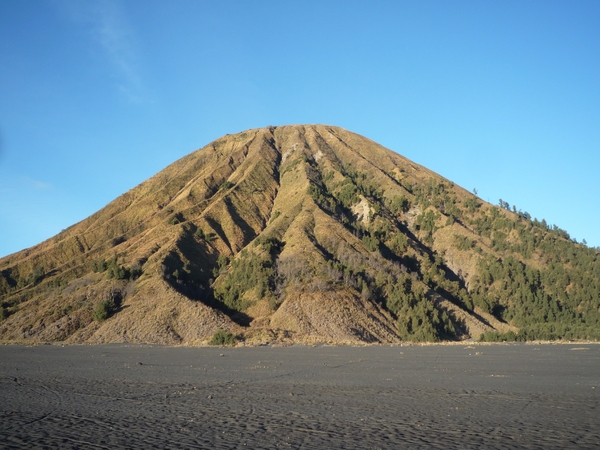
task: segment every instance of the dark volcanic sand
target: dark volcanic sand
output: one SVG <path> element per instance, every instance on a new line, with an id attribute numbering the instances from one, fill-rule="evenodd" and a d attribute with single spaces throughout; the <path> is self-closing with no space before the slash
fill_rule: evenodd
<path id="1" fill-rule="evenodd" d="M 600 346 L 593 344 L 569 345 L 421 346 L 318 347 L 182 348 L 113 345 L 99 346 L 0 346 L 0 447 L 5 448 L 324 448 L 534 448 L 600 448 Z"/>

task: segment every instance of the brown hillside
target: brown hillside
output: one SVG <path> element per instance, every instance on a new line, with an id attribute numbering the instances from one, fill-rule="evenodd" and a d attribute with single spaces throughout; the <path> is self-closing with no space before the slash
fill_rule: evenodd
<path id="1" fill-rule="evenodd" d="M 520 222 L 516 214 L 491 206 L 438 175 L 365 138 L 336 127 L 315 125 L 271 127 L 225 136 L 179 160 L 90 217 L 37 246 L 0 259 L 0 289 L 4 319 L 0 324 L 0 339 L 7 342 L 139 342 L 169 344 L 199 344 L 207 341 L 218 329 L 228 330 L 249 343 L 277 339 L 290 342 L 398 342 L 402 340 L 465 339 L 489 331 L 519 330 L 491 315 L 493 305 L 477 293 L 482 285 L 481 262 L 484 257 L 500 258 L 505 255 L 494 241 L 495 234 L 479 231 L 477 223 L 490 213 L 496 221 Z M 535 249 L 522 260 L 533 267 L 542 264 L 543 254 Z"/>

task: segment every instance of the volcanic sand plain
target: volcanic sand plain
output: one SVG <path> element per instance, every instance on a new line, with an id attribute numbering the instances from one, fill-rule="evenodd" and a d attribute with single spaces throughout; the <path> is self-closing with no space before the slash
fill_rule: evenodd
<path id="1" fill-rule="evenodd" d="M 9 449 L 40 448 L 351 448 L 596 448 L 600 447 L 600 344 L 579 343 L 568 345 L 531 344 L 396 346 L 316 346 L 209 348 L 167 347 L 136 345 L 63 346 L 0 346 L 0 447 Z"/>

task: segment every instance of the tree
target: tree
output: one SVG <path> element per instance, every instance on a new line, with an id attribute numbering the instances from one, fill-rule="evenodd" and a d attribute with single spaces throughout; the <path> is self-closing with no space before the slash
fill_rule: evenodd
<path id="1" fill-rule="evenodd" d="M 112 315 L 115 308 L 114 302 L 111 300 L 105 300 L 99 303 L 98 303 L 93 313 L 93 319 L 98 322 L 102 322 Z"/>
<path id="2" fill-rule="evenodd" d="M 214 334 L 211 339 L 209 343 L 211 345 L 227 345 L 232 346 L 236 344 L 237 340 L 235 336 L 231 333 L 223 330 L 219 328 Z"/>
<path id="3" fill-rule="evenodd" d="M 30 274 L 29 278 L 28 283 L 36 284 L 44 277 L 45 273 L 44 268 L 39 266 L 38 266 L 36 267 L 35 267 L 33 272 Z"/>

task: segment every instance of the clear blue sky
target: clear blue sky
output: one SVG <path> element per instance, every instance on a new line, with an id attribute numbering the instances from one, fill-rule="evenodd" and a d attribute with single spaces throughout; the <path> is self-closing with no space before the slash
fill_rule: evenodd
<path id="1" fill-rule="evenodd" d="M 83 219 L 181 157 L 223 135 L 257 127 L 298 123 L 323 123 L 340 126 L 370 138 L 435 171 L 497 205 L 500 198 L 540 219 L 544 218 L 592 246 L 600 246 L 600 1 L 577 1 L 313 1 L 29 1 L 0 1 L 0 256 L 34 245 Z"/>

